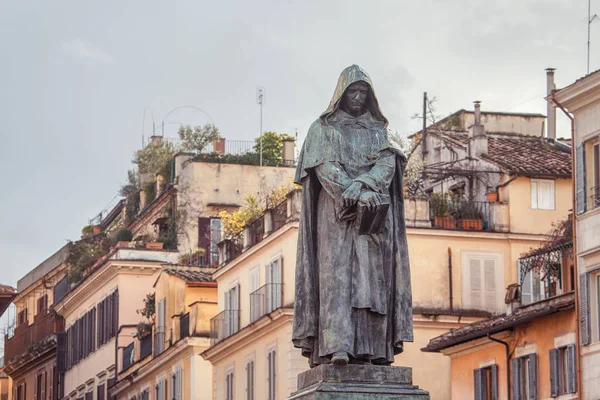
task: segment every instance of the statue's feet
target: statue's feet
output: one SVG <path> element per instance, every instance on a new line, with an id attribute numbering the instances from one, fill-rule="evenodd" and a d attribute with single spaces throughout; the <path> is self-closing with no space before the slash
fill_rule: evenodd
<path id="1" fill-rule="evenodd" d="M 349 362 L 349 357 L 347 353 L 345 352 L 338 352 L 334 353 L 331 359 L 331 362 L 336 365 L 347 365 Z"/>

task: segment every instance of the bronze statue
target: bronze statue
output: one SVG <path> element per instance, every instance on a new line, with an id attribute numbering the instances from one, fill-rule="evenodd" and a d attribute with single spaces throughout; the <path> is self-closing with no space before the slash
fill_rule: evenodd
<path id="1" fill-rule="evenodd" d="M 352 65 L 342 72 L 329 107 L 310 127 L 299 158 L 295 181 L 302 185 L 303 197 L 297 254 L 295 308 L 293 342 L 309 360 L 311 367 L 328 363 L 340 364 L 355 363 L 389 365 L 394 361 L 394 355 L 403 351 L 403 342 L 413 341 L 411 285 L 404 213 L 402 175 L 406 159 L 400 150 L 392 146 L 388 138 L 388 121 L 381 112 L 370 77 L 358 65 Z"/>

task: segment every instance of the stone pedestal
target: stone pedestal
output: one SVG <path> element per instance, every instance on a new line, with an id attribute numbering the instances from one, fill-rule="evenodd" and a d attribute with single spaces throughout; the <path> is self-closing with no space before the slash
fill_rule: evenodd
<path id="1" fill-rule="evenodd" d="M 298 376 L 298 390 L 290 395 L 289 400 L 369 400 L 373 399 L 392 400 L 430 400 L 429 393 L 412 384 L 412 369 L 405 367 L 362 365 L 353 364 L 344 366 L 328 364 L 319 366 L 303 373 Z"/>

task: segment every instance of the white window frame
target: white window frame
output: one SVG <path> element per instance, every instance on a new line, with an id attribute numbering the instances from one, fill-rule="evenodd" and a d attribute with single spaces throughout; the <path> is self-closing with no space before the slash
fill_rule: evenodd
<path id="1" fill-rule="evenodd" d="M 536 210 L 556 210 L 556 198 L 555 181 L 548 179 L 531 179 L 530 182 L 531 189 L 530 192 L 530 203 L 531 209 Z M 548 201 L 548 204 L 543 204 L 543 202 L 540 202 L 540 193 L 541 185 L 549 185 L 551 192 L 551 197 Z"/>
<path id="2" fill-rule="evenodd" d="M 169 391 L 171 395 L 171 399 L 182 400 L 183 396 L 183 368 L 181 362 L 180 364 L 173 366 L 170 375 L 171 383 Z M 177 386 L 172 385 L 173 377 L 175 375 L 175 381 Z M 176 390 L 178 385 L 179 392 L 179 396 Z"/>
<path id="3" fill-rule="evenodd" d="M 267 386 L 266 395 L 267 400 L 277 400 L 277 365 L 278 367 L 277 358 L 277 349 L 276 342 L 266 347 L 265 362 L 267 382 Z M 271 354 L 274 356 L 273 361 L 273 371 L 274 376 L 271 375 L 271 369 L 268 361 Z M 273 390 L 273 397 L 269 396 L 271 389 Z"/>
<path id="4" fill-rule="evenodd" d="M 256 363 L 254 353 L 246 358 L 244 363 L 245 367 L 245 388 L 246 400 L 256 400 Z M 248 365 L 252 363 L 252 369 L 253 367 L 252 376 L 252 393 L 250 393 L 250 383 L 248 379 Z"/>
<path id="5" fill-rule="evenodd" d="M 462 252 L 461 257 L 462 300 L 463 308 L 471 308 L 489 311 L 496 313 L 503 311 L 504 299 L 504 290 L 505 286 L 504 277 L 504 257 L 503 253 L 493 252 L 487 252 L 466 250 Z M 495 287 L 496 297 L 493 309 L 487 309 L 484 305 L 483 298 L 480 306 L 473 304 L 471 296 L 471 281 L 470 260 L 475 259 L 484 260 L 493 259 L 495 263 L 494 275 L 495 279 Z"/>
<path id="6" fill-rule="evenodd" d="M 155 393 L 154 400 L 167 400 L 166 397 L 165 389 L 166 381 L 166 375 L 162 375 L 156 379 L 155 388 Z"/>

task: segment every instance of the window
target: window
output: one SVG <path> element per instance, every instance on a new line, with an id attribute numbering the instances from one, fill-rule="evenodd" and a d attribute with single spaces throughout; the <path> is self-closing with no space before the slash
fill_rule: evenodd
<path id="1" fill-rule="evenodd" d="M 139 395 L 139 400 L 149 400 L 149 388 L 145 388 L 147 389 L 142 390 Z"/>
<path id="2" fill-rule="evenodd" d="M 68 357 L 67 369 L 78 363 L 81 360 L 96 350 L 96 308 L 93 308 L 78 319 L 74 321 L 70 328 L 67 331 L 67 346 Z"/>
<path id="3" fill-rule="evenodd" d="M 537 354 L 529 354 L 512 360 L 511 365 L 512 385 L 513 395 L 512 400 L 533 400 L 537 399 Z"/>
<path id="4" fill-rule="evenodd" d="M 548 272 L 549 270 L 541 272 L 539 269 L 533 269 L 529 271 L 523 276 L 523 266 L 519 261 L 520 275 L 522 277 L 521 288 L 521 304 L 525 305 L 552 297 L 557 295 L 562 294 L 562 282 L 560 276 L 556 276 Z M 560 263 L 555 270 L 562 270 Z"/>
<path id="5" fill-rule="evenodd" d="M 246 400 L 253 400 L 255 399 L 254 394 L 254 360 L 247 362 L 246 367 Z"/>
<path id="6" fill-rule="evenodd" d="M 154 400 L 166 400 L 166 382 L 164 377 L 161 377 L 155 385 L 155 393 Z"/>
<path id="7" fill-rule="evenodd" d="M 550 350 L 550 376 L 551 396 L 556 397 L 564 394 L 577 393 L 576 366 L 576 360 L 575 345 L 572 344 L 567 346 L 556 348 Z"/>
<path id="8" fill-rule="evenodd" d="M 586 346 L 594 342 L 600 341 L 600 267 L 598 267 L 590 272 L 583 273 L 579 275 L 579 287 L 580 305 L 579 309 L 580 313 L 579 317 L 581 340 L 581 345 Z"/>
<path id="9" fill-rule="evenodd" d="M 273 349 L 268 352 L 267 357 L 267 369 L 268 367 L 267 376 L 267 383 L 268 389 L 267 396 L 268 394 L 267 400 L 276 400 L 276 351 L 277 350 Z"/>
<path id="10" fill-rule="evenodd" d="M 502 294 L 504 286 L 504 279 L 502 273 L 502 256 L 498 254 L 474 253 L 468 253 L 464 252 L 462 258 L 463 298 L 463 303 L 466 308 L 484 310 L 492 312 L 497 312 L 501 311 L 502 303 Z"/>
<path id="11" fill-rule="evenodd" d="M 115 336 L 118 328 L 118 289 L 109 295 L 98 304 L 93 319 L 97 319 L 97 325 L 95 322 L 93 329 L 97 331 L 98 341 L 97 346 L 100 346 L 106 343 Z"/>
<path id="12" fill-rule="evenodd" d="M 225 400 L 233 400 L 234 398 L 234 375 L 233 371 L 229 371 L 226 375 L 225 395 Z"/>
<path id="13" fill-rule="evenodd" d="M 492 365 L 490 366 L 474 370 L 474 400 L 498 400 L 498 369 L 497 365 Z"/>
<path id="14" fill-rule="evenodd" d="M 176 371 L 171 374 L 170 397 L 171 400 L 182 400 L 182 371 L 179 367 Z"/>
<path id="15" fill-rule="evenodd" d="M 239 294 L 240 288 L 239 284 L 235 284 L 232 288 L 225 292 L 225 313 L 223 322 L 224 324 L 224 331 L 225 337 L 231 336 L 239 330 Z"/>
<path id="16" fill-rule="evenodd" d="M 18 313 L 18 325 L 16 326 L 20 326 L 28 323 L 27 316 L 27 308 L 25 308 Z"/>
<path id="17" fill-rule="evenodd" d="M 209 259 L 212 265 L 216 266 L 218 263 L 218 250 L 217 245 L 221 240 L 221 220 L 217 218 L 201 217 L 198 220 L 198 248 L 202 248 L 205 249 L 210 258 Z"/>
<path id="18" fill-rule="evenodd" d="M 166 330 L 166 298 L 163 298 L 158 301 L 156 309 L 157 309 L 157 321 L 155 333 L 155 356 L 161 353 L 165 350 Z"/>
<path id="19" fill-rule="evenodd" d="M 105 400 L 105 393 L 106 395 L 105 385 L 106 384 L 102 383 L 97 386 L 97 400 Z"/>
<path id="20" fill-rule="evenodd" d="M 43 295 L 45 296 L 41 296 L 37 301 L 37 314 L 41 314 L 42 315 L 46 314 L 46 313 L 48 306 L 48 299 L 47 295 Z"/>
<path id="21" fill-rule="evenodd" d="M 85 393 L 84 400 L 93 400 L 93 391 L 90 391 Z"/>
<path id="22" fill-rule="evenodd" d="M 550 210 L 555 210 L 555 195 L 554 182 L 553 180 L 531 179 L 531 209 Z"/>
<path id="23" fill-rule="evenodd" d="M 16 386 L 16 400 L 26 400 L 26 384 L 24 381 Z"/>
<path id="24" fill-rule="evenodd" d="M 591 189 L 591 196 L 590 207 L 595 208 L 600 207 L 600 163 L 599 144 L 595 144 L 593 147 L 593 186 Z"/>
<path id="25" fill-rule="evenodd" d="M 36 377 L 35 384 L 35 399 L 38 400 L 45 400 L 46 392 L 46 383 L 47 373 L 44 371 L 39 371 Z"/>

